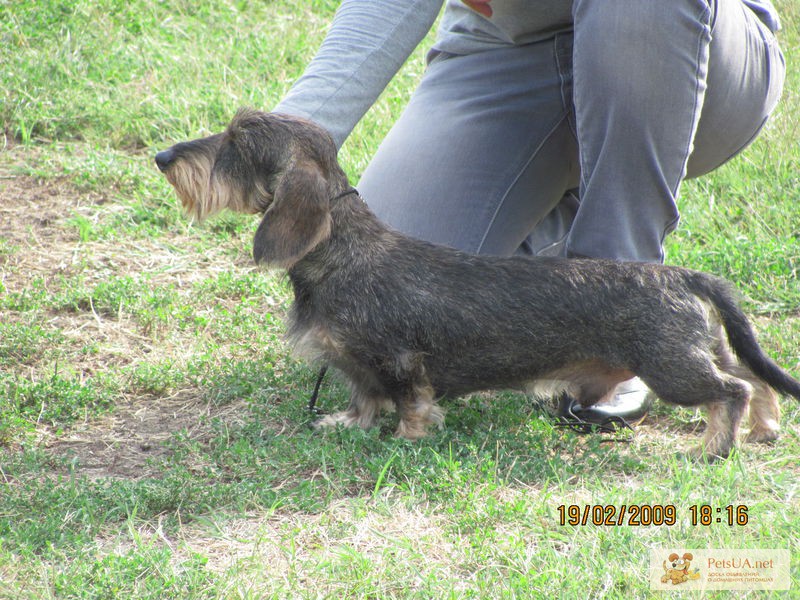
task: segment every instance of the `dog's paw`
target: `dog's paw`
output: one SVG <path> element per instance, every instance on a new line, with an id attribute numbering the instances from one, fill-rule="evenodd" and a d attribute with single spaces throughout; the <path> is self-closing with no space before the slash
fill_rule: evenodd
<path id="1" fill-rule="evenodd" d="M 355 426 L 358 422 L 358 417 L 353 415 L 348 411 L 343 411 L 333 414 L 327 415 L 313 423 L 314 429 L 319 430 L 329 429 L 338 425 L 349 427 Z"/>
<path id="2" fill-rule="evenodd" d="M 427 428 L 419 423 L 401 419 L 395 432 L 396 437 L 402 438 L 413 441 L 423 438 L 427 435 Z"/>
<path id="3" fill-rule="evenodd" d="M 426 436 L 430 426 L 434 426 L 440 429 L 444 427 L 444 420 L 445 414 L 443 409 L 437 405 L 433 404 L 428 404 L 421 407 L 425 410 L 419 410 L 400 419 L 395 435 L 399 437 L 411 440 L 416 440 Z"/>
<path id="4" fill-rule="evenodd" d="M 695 462 L 711 464 L 717 461 L 727 459 L 731 452 L 731 448 L 717 448 L 704 445 L 700 445 L 686 452 L 686 456 L 691 460 Z"/>
<path id="5" fill-rule="evenodd" d="M 774 421 L 755 426 L 750 430 L 745 439 L 745 442 L 750 443 L 771 443 L 776 441 L 779 437 L 780 433 L 778 424 Z"/>

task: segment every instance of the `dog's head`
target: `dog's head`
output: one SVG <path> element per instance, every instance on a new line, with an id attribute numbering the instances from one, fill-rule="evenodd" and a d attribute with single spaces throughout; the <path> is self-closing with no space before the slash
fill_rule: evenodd
<path id="1" fill-rule="evenodd" d="M 178 144 L 155 155 L 156 164 L 176 190 L 186 211 L 200 220 L 226 208 L 238 212 L 265 215 L 255 235 L 253 252 L 256 262 L 288 268 L 330 235 L 330 198 L 347 186 L 346 176 L 337 163 L 335 144 L 325 130 L 310 121 L 290 116 L 244 109 L 239 111 L 223 133 Z"/>
<path id="2" fill-rule="evenodd" d="M 691 564 L 691 560 L 693 559 L 693 555 L 690 553 L 684 553 L 682 557 L 676 553 L 672 553 L 669 557 L 670 564 L 671 566 L 671 570 L 683 572 L 687 572 Z"/>

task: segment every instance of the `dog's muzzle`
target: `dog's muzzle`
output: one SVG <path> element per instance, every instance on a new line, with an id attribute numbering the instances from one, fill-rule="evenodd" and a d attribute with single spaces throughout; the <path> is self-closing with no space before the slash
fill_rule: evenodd
<path id="1" fill-rule="evenodd" d="M 175 152 L 171 148 L 166 150 L 159 152 L 155 155 L 155 161 L 158 168 L 162 173 L 167 171 L 170 165 L 174 162 L 175 158 Z"/>

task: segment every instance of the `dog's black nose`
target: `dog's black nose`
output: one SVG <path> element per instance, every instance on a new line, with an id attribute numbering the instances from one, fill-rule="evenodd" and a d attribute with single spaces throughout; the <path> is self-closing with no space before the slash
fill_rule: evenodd
<path id="1" fill-rule="evenodd" d="M 169 168 L 170 164 L 174 161 L 175 153 L 172 149 L 168 149 L 163 151 L 159 152 L 155 155 L 155 161 L 157 166 L 161 172 L 165 172 Z"/>

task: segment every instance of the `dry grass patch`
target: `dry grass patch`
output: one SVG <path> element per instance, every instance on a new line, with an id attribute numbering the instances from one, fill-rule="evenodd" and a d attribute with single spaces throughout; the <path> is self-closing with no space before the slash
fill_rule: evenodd
<path id="1" fill-rule="evenodd" d="M 72 464 L 74 473 L 93 479 L 115 478 L 136 480 L 157 476 L 162 472 L 159 461 L 172 453 L 167 443 L 179 431 L 184 440 L 203 443 L 213 437 L 212 419 L 222 419 L 233 427 L 246 410 L 243 402 L 217 407 L 199 397 L 196 391 L 186 390 L 165 397 L 145 396 L 134 398 L 129 396 L 120 398 L 114 409 L 113 413 L 72 426 L 63 434 L 55 435 L 50 428 L 43 440 L 47 453 L 61 460 L 57 462 Z"/>

